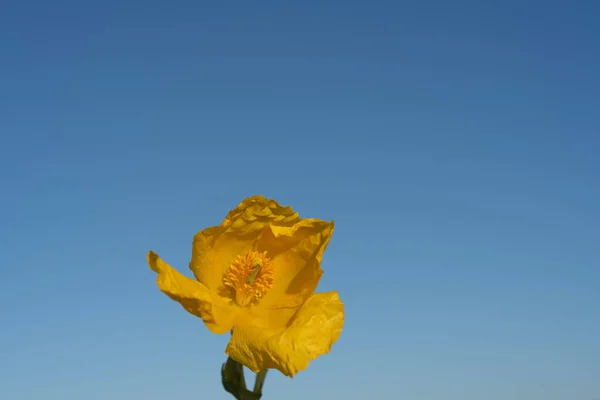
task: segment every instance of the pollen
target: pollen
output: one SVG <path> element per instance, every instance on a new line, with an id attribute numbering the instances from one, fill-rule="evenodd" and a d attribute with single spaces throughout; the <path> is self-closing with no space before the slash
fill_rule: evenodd
<path id="1" fill-rule="evenodd" d="M 272 287 L 274 283 L 274 268 L 266 252 L 249 251 L 245 254 L 237 257 L 231 264 L 223 280 L 224 285 L 232 290 L 234 295 L 235 301 L 240 307 L 245 307 L 251 304 L 256 304 Z"/>

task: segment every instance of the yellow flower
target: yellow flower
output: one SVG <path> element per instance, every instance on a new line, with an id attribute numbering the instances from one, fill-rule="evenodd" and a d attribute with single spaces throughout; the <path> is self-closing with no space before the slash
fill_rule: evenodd
<path id="1" fill-rule="evenodd" d="M 277 369 L 290 377 L 307 367 L 310 361 L 328 352 L 341 333 L 344 321 L 344 307 L 336 291 L 325 293 L 314 293 L 323 272 L 320 263 L 334 229 L 334 224 L 317 219 L 302 219 L 289 207 L 283 207 L 275 201 L 258 195 L 244 200 L 226 216 L 221 225 L 210 227 L 199 232 L 194 238 L 190 267 L 197 280 L 186 277 L 161 260 L 156 253 L 148 252 L 148 264 L 158 274 L 157 281 L 160 290 L 179 303 L 190 313 L 199 317 L 213 333 L 222 334 L 233 330 L 231 339 L 225 351 L 227 355 L 255 372 L 269 368 Z"/>

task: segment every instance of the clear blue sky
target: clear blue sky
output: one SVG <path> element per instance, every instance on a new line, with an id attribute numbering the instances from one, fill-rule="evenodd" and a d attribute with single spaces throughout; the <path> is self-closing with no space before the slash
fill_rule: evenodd
<path id="1" fill-rule="evenodd" d="M 229 399 L 220 384 L 219 370 L 228 336 L 216 336 L 159 291 L 144 258 L 151 248 L 186 274 L 193 234 L 218 222 L 245 197 L 258 192 L 295 208 L 302 216 L 336 220 L 336 231 L 324 259 L 320 291 L 338 290 L 346 304 L 346 328 L 332 351 L 291 380 L 276 372 L 267 378 L 265 399 L 548 400 L 592 400 L 600 396 L 600 54 L 600 3 L 589 1 L 424 1 L 420 2 L 286 1 L 239 2 L 21 1 L 3 1 L 0 13 L 0 271 L 0 398 L 10 400 Z"/>

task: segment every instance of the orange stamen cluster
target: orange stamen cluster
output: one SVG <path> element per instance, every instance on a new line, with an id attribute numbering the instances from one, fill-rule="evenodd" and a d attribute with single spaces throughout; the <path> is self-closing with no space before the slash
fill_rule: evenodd
<path id="1" fill-rule="evenodd" d="M 235 301 L 239 306 L 244 307 L 250 304 L 254 304 L 270 290 L 274 283 L 274 268 L 265 252 L 250 251 L 242 256 L 238 255 L 237 259 L 232 262 L 223 280 L 224 285 L 232 289 L 235 293 Z"/>

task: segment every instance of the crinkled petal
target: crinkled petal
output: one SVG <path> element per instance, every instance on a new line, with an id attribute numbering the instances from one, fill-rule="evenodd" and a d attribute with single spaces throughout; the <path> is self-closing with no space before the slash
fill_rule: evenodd
<path id="1" fill-rule="evenodd" d="M 220 298 L 214 295 L 207 287 L 191 278 L 185 276 L 180 273 L 163 261 L 153 251 L 148 252 L 147 260 L 150 268 L 158 274 L 157 279 L 157 284 L 160 290 L 166 294 L 172 299 L 178 302 L 190 313 L 201 318 L 209 329 L 214 333 L 218 334 L 222 334 L 231 330 L 235 319 L 236 309 L 232 307 Z"/>
<path id="2" fill-rule="evenodd" d="M 258 251 L 266 251 L 275 268 L 275 281 L 274 286 L 266 296 L 261 300 L 259 307 L 275 309 L 280 308 L 298 307 L 304 303 L 315 291 L 323 272 L 320 266 L 323 254 L 329 242 L 334 230 L 334 222 L 328 222 L 317 219 L 304 219 L 289 227 L 269 226 L 265 228 L 256 245 Z"/>
<path id="3" fill-rule="evenodd" d="M 270 330 L 253 327 L 245 327 L 235 326 L 232 337 L 227 347 L 226 352 L 230 357 L 246 366 L 254 372 L 269 368 L 277 369 L 286 375 L 291 377 L 301 370 L 305 369 L 312 360 L 323 354 L 328 353 L 332 346 L 340 336 L 344 322 L 344 307 L 337 292 L 315 293 L 298 311 L 284 330 Z"/>
<path id="4" fill-rule="evenodd" d="M 291 207 L 284 207 L 275 201 L 267 199 L 262 196 L 253 196 L 244 200 L 234 209 L 229 212 L 221 225 L 210 227 L 199 232 L 194 238 L 192 257 L 189 267 L 193 272 L 197 280 L 216 293 L 220 293 L 223 284 L 222 280 L 228 268 L 238 255 L 242 255 L 248 251 L 254 249 L 256 240 L 261 234 L 266 225 L 283 226 L 291 226 L 301 219 Z"/>

